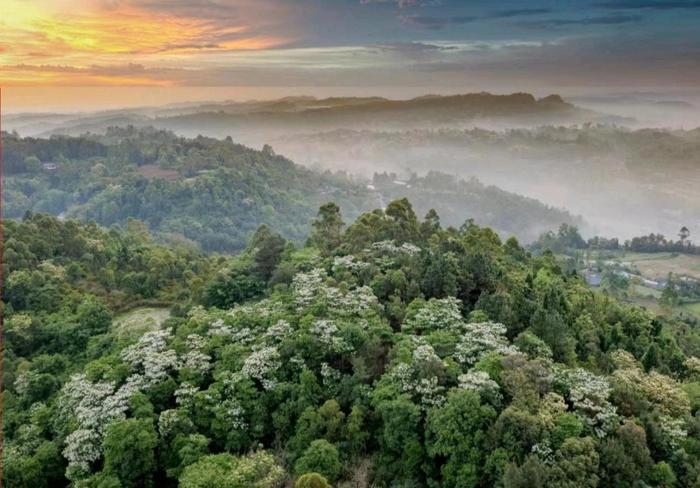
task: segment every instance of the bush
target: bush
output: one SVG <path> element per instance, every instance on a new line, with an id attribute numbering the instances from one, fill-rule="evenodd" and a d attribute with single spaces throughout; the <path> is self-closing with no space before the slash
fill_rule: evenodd
<path id="1" fill-rule="evenodd" d="M 298 478 L 294 485 L 294 488 L 332 488 L 329 482 L 321 475 L 317 473 L 307 473 Z"/>
<path id="2" fill-rule="evenodd" d="M 316 439 L 311 444 L 297 461 L 295 465 L 295 471 L 298 475 L 315 472 L 321 474 L 331 481 L 337 480 L 340 474 L 342 468 L 337 449 L 334 445 L 323 439 Z"/>

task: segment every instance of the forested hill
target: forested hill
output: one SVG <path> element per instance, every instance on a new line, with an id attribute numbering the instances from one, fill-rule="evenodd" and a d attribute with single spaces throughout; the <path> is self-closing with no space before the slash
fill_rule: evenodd
<path id="1" fill-rule="evenodd" d="M 306 247 L 295 247 L 266 227 L 260 227 L 244 252 L 232 258 L 199 255 L 149 242 L 143 228 L 133 223 L 127 233 L 38 215 L 7 224 L 7 286 L 3 291 L 6 338 L 4 484 L 13 488 L 72 487 L 295 488 L 442 487 L 693 487 L 700 482 L 700 336 L 697 322 L 658 317 L 590 289 L 548 251 L 534 258 L 514 238 L 503 242 L 492 230 L 472 224 L 445 229 L 434 211 L 421 221 L 407 200 L 396 200 L 345 225 L 337 204 L 321 206 Z M 127 327 L 110 313 L 116 305 L 147 294 L 175 304 L 167 321 Z"/>
<path id="2" fill-rule="evenodd" d="M 317 172 L 299 166 L 267 149 L 257 151 L 234 143 L 230 138 L 223 140 L 200 137 L 192 139 L 179 138 L 166 131 L 111 128 L 104 136 L 90 136 L 41 139 L 5 137 L 6 174 L 5 213 L 7 217 L 20 217 L 27 209 L 98 221 L 101 225 L 124 224 L 129 217 L 142 220 L 161 237 L 176 241 L 198 243 L 204 250 L 233 251 L 243 249 L 251 233 L 263 222 L 293 239 L 302 240 L 307 235 L 310 221 L 319 205 L 328 200 L 337 200 L 348 215 L 354 215 L 376 203 L 376 198 L 368 193 L 364 186 L 343 175 Z"/>
<path id="3" fill-rule="evenodd" d="M 23 138 L 10 134 L 3 134 L 5 163 L 4 214 L 6 218 L 19 218 L 27 211 L 45 212 L 85 221 L 94 220 L 103 226 L 124 225 L 130 218 L 144 221 L 157 238 L 165 241 L 196 245 L 207 251 L 233 252 L 243 249 L 252 232 L 261 224 L 266 224 L 288 238 L 300 243 L 307 237 L 315 210 L 324 202 L 336 201 L 349 219 L 387 200 L 410 194 L 423 213 L 435 205 L 442 210 L 446 224 L 458 226 L 469 218 L 495 227 L 504 235 L 514 234 L 526 241 L 534 240 L 541 232 L 556 228 L 563 222 L 579 224 L 577 220 L 566 212 L 546 206 L 537 201 L 474 184 L 446 189 L 435 186 L 436 176 L 412 181 L 411 188 L 393 183 L 381 184 L 387 196 L 346 174 L 315 171 L 295 164 L 266 146 L 261 152 L 236 144 L 229 138 L 221 140 L 199 137 L 191 139 L 178 137 L 167 131 L 130 128 L 110 128 L 104 135 L 84 135 L 79 137 Z"/>

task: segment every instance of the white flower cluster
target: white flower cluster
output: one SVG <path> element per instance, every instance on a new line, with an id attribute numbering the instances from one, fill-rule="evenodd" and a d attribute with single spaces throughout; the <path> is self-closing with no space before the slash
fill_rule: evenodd
<path id="1" fill-rule="evenodd" d="M 456 331 L 464 326 L 464 321 L 460 309 L 460 301 L 454 297 L 448 297 L 443 299 L 430 299 L 424 306 L 419 309 L 415 315 L 404 323 L 403 328 L 406 330 L 415 331 L 426 330 L 424 331 L 443 330 L 449 330 Z"/>
<path id="2" fill-rule="evenodd" d="M 158 423 L 158 428 L 160 435 L 164 438 L 170 435 L 174 428 L 180 421 L 180 415 L 178 410 L 174 409 L 168 409 L 161 412 L 159 416 Z"/>
<path id="3" fill-rule="evenodd" d="M 222 420 L 232 429 L 237 430 L 242 430 L 247 428 L 247 423 L 244 417 L 244 409 L 234 397 L 230 399 L 227 399 L 221 402 L 217 411 L 217 416 Z"/>
<path id="4" fill-rule="evenodd" d="M 63 387 L 59 403 L 59 410 L 62 416 L 74 416 L 78 424 L 78 429 L 67 436 L 63 453 L 68 462 L 66 476 L 73 481 L 89 474 L 90 465 L 101 456 L 101 440 L 108 425 L 116 420 L 123 419 L 128 408 L 128 400 L 137 390 L 133 387 L 133 383 L 127 383 L 115 392 L 115 384 L 110 382 L 91 383 L 83 374 L 76 374 Z"/>
<path id="5" fill-rule="evenodd" d="M 75 416 L 80 428 L 94 430 L 97 434 L 102 434 L 107 425 L 115 419 L 123 418 L 128 406 L 129 393 L 134 393 L 126 388 L 121 388 L 115 392 L 115 384 L 110 382 L 101 382 L 93 383 L 87 380 L 84 374 L 76 374 L 64 385 L 59 403 L 59 407 L 62 413 Z"/>
<path id="6" fill-rule="evenodd" d="M 202 349 L 206 346 L 206 342 L 204 338 L 197 334 L 190 334 L 187 338 L 187 344 L 188 350 L 183 359 L 183 367 L 202 373 L 207 372 L 211 367 L 211 356 L 203 352 Z"/>
<path id="7" fill-rule="evenodd" d="M 394 241 L 388 240 L 373 243 L 365 252 L 377 252 L 389 254 L 395 254 L 402 253 L 410 255 L 417 255 L 422 250 L 417 246 L 410 243 L 404 243 L 399 246 L 396 245 Z"/>
<path id="8" fill-rule="evenodd" d="M 247 326 L 239 326 L 239 327 L 227 325 L 220 319 L 209 325 L 208 336 L 229 337 L 231 342 L 244 345 L 250 345 L 256 340 L 256 334 Z M 237 308 L 230 311 L 229 314 L 235 310 L 241 311 L 237 305 Z M 241 315 L 239 314 L 237 318 L 240 319 Z M 249 312 L 247 309 L 245 313 Z"/>
<path id="9" fill-rule="evenodd" d="M 346 256 L 339 256 L 335 257 L 333 262 L 332 269 L 334 273 L 344 269 L 348 270 L 352 272 L 356 273 L 368 268 L 370 264 L 366 262 L 357 260 L 354 255 L 348 255 Z"/>
<path id="10" fill-rule="evenodd" d="M 684 363 L 684 365 L 690 374 L 695 376 L 700 377 L 700 358 L 694 356 L 690 356 Z"/>
<path id="11" fill-rule="evenodd" d="M 20 395 L 24 395 L 28 390 L 31 377 L 36 374 L 32 372 L 23 371 L 18 374 L 14 382 L 14 387 L 16 392 Z"/>
<path id="12" fill-rule="evenodd" d="M 459 388 L 460 388 L 481 393 L 485 393 L 492 396 L 499 395 L 499 385 L 493 380 L 490 377 L 486 372 L 473 370 L 458 376 Z"/>
<path id="13" fill-rule="evenodd" d="M 245 320 L 252 321 L 269 318 L 276 313 L 282 311 L 282 307 L 279 302 L 268 298 L 252 303 L 242 305 L 238 304 L 231 309 L 227 311 L 227 315 L 235 320 Z"/>
<path id="14" fill-rule="evenodd" d="M 364 286 L 345 292 L 335 287 L 330 286 L 326 283 L 327 275 L 323 269 L 317 268 L 307 273 L 298 273 L 293 280 L 293 289 L 295 302 L 298 307 L 305 307 L 319 300 L 325 301 L 332 313 L 342 316 L 350 316 L 360 314 L 370 309 L 379 302 L 370 287 Z"/>
<path id="15" fill-rule="evenodd" d="M 321 363 L 321 371 L 320 371 L 322 379 L 324 386 L 327 386 L 336 382 L 341 379 L 341 372 L 332 367 L 326 362 Z"/>
<path id="16" fill-rule="evenodd" d="M 102 456 L 101 443 L 101 436 L 93 430 L 89 429 L 78 429 L 71 433 L 66 439 L 66 446 L 63 451 L 63 455 L 68 462 L 66 473 L 66 477 L 70 480 L 75 481 L 83 478 L 89 475 L 91 464 L 98 460 Z"/>
<path id="17" fill-rule="evenodd" d="M 413 363 L 436 364 L 434 363 L 442 364 L 442 360 L 435 352 L 434 348 L 430 345 L 426 343 L 420 341 L 416 341 L 418 344 L 412 353 Z"/>
<path id="18" fill-rule="evenodd" d="M 184 382 L 175 390 L 174 394 L 177 404 L 185 408 L 192 408 L 194 401 L 194 397 L 199 391 L 198 387 L 186 382 Z"/>
<path id="19" fill-rule="evenodd" d="M 280 355 L 276 347 L 265 347 L 251 353 L 245 360 L 241 372 L 246 376 L 258 380 L 266 390 L 272 389 L 276 386 L 276 382 L 272 376 L 281 366 Z"/>
<path id="20" fill-rule="evenodd" d="M 460 363 L 465 364 L 472 365 L 484 355 L 490 352 L 497 352 L 501 354 L 506 355 L 517 353 L 518 349 L 514 346 L 510 344 L 505 336 L 506 332 L 506 328 L 503 324 L 490 322 L 484 322 L 482 323 L 469 323 L 462 326 L 463 333 L 462 340 L 457 344 L 455 352 L 455 357 Z"/>
<path id="21" fill-rule="evenodd" d="M 292 332 L 292 328 L 288 321 L 280 319 L 273 325 L 267 328 L 267 329 L 263 335 L 264 338 L 271 339 L 274 341 L 281 341 L 286 337 Z"/>
<path id="22" fill-rule="evenodd" d="M 539 443 L 534 444 L 531 449 L 531 452 L 547 464 L 552 464 L 554 461 L 554 451 L 546 440 L 545 442 Z"/>
<path id="23" fill-rule="evenodd" d="M 247 426 L 244 416 L 245 412 L 239 401 L 235 398 L 236 392 L 236 384 L 244 377 L 241 372 L 232 372 L 226 371 L 217 378 L 218 382 L 224 386 L 221 390 L 223 398 L 216 407 L 216 416 L 235 429 L 245 429 Z"/>
<path id="24" fill-rule="evenodd" d="M 660 427 L 669 446 L 672 450 L 678 449 L 687 437 L 686 423 L 684 418 L 673 417 L 665 415 L 661 415 L 660 418 Z"/>
<path id="25" fill-rule="evenodd" d="M 443 403 L 445 399 L 444 394 L 444 387 L 440 385 L 436 371 L 443 367 L 443 362 L 435 352 L 433 347 L 416 337 L 414 340 L 415 348 L 412 353 L 411 364 L 403 362 L 395 366 L 389 374 L 391 379 L 397 382 L 402 392 L 411 394 L 419 397 L 422 408 L 426 409 Z"/>
<path id="26" fill-rule="evenodd" d="M 333 320 L 322 319 L 318 319 L 310 326 L 310 333 L 320 341 L 324 345 L 329 347 L 331 351 L 338 353 L 352 351 L 351 347 L 343 338 L 339 336 L 339 330 L 336 324 Z"/>
<path id="27" fill-rule="evenodd" d="M 593 431 L 599 437 L 604 437 L 619 424 L 619 417 L 616 412 L 616 408 L 608 400 L 611 388 L 606 379 L 581 368 L 565 370 L 558 373 L 558 380 L 562 381 L 569 387 L 569 399 L 572 403 L 576 413 Z"/>
<path id="28" fill-rule="evenodd" d="M 390 375 L 391 379 L 397 382 L 402 392 L 418 396 L 422 408 L 425 410 L 437 405 L 441 405 L 445 399 L 444 394 L 444 387 L 440 386 L 437 376 L 433 376 L 422 377 L 412 365 L 405 363 L 400 363 L 391 370 Z"/>
<path id="29" fill-rule="evenodd" d="M 292 286 L 294 294 L 295 303 L 300 307 L 304 307 L 309 305 L 315 301 L 320 294 L 322 288 L 324 288 L 324 283 L 327 277 L 326 271 L 320 268 L 316 268 L 306 273 L 299 273 L 294 276 Z"/>
<path id="30" fill-rule="evenodd" d="M 141 337 L 138 342 L 124 349 L 121 354 L 121 358 L 133 368 L 142 374 L 144 386 L 150 386 L 158 383 L 167 378 L 169 370 L 177 369 L 179 365 L 176 352 L 167 346 L 167 340 L 170 336 L 170 330 L 159 330 L 148 332 Z"/>
<path id="31" fill-rule="evenodd" d="M 338 288 L 328 287 L 322 290 L 324 297 L 328 303 L 329 307 L 336 315 L 345 316 L 361 315 L 365 311 L 369 310 L 379 302 L 370 287 L 366 286 L 362 286 L 349 291 L 343 294 Z"/>
<path id="32" fill-rule="evenodd" d="M 219 318 L 210 324 L 209 327 L 208 334 L 211 336 L 231 336 L 233 333 L 233 328 L 230 326 L 225 324 L 223 320 Z"/>

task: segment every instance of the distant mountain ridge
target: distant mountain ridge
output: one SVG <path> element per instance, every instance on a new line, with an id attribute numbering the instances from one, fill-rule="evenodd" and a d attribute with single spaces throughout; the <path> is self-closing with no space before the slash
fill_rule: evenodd
<path id="1" fill-rule="evenodd" d="M 361 129 L 397 129 L 478 124 L 510 126 L 616 121 L 615 117 L 578 107 L 553 94 L 539 99 L 528 93 L 515 93 L 504 95 L 482 92 L 457 95 L 428 95 L 402 100 L 394 100 L 376 96 L 315 98 L 309 96 L 287 97 L 275 100 L 192 104 L 157 108 L 139 108 L 61 117 L 57 114 L 49 114 L 43 119 L 34 114 L 13 115 L 6 126 L 10 130 L 16 129 L 23 135 L 81 134 L 87 132 L 104 132 L 108 126 L 154 126 L 175 131 L 184 136 L 205 135 L 219 137 L 230 135 L 236 137 L 255 135 L 261 131 L 295 133 L 336 128 Z M 31 126 L 40 127 L 40 131 L 32 131 Z"/>

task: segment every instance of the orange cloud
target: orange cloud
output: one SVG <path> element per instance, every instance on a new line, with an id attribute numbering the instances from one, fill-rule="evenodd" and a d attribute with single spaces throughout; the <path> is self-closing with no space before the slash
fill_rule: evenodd
<path id="1" fill-rule="evenodd" d="M 140 76 L 136 78 L 119 73 L 98 75 L 91 74 L 93 66 L 149 62 L 161 66 L 182 55 L 275 48 L 291 41 L 288 37 L 260 34 L 260 26 L 233 15 L 222 18 L 213 18 L 213 14 L 197 16 L 192 8 L 184 12 L 170 11 L 158 2 L 131 3 L 127 2 L 109 4 L 80 2 L 59 1 L 52 5 L 30 0 L 3 0 L 5 14 L 0 23 L 0 66 L 0 85 L 34 85 L 74 83 L 83 84 L 163 84 L 171 81 Z M 47 65 L 76 67 L 70 74 L 64 70 L 19 70 L 29 60 L 38 60 Z"/>

